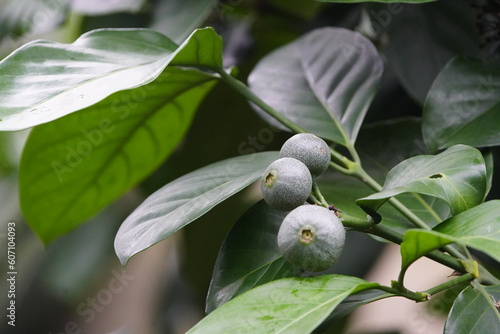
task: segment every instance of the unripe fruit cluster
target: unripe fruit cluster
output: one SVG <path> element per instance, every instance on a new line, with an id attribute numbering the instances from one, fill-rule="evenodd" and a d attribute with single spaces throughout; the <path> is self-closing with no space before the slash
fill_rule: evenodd
<path id="1" fill-rule="evenodd" d="M 280 151 L 280 158 L 269 165 L 265 171 L 261 181 L 261 188 L 264 198 L 268 205 L 278 210 L 285 211 L 289 211 L 303 204 L 309 196 L 312 188 L 312 176 L 318 176 L 326 170 L 330 161 L 330 151 L 327 143 L 320 138 L 312 134 L 304 134 L 296 134 L 285 142 Z"/>
<path id="2" fill-rule="evenodd" d="M 282 211 L 290 211 L 283 221 L 278 234 L 278 246 L 283 257 L 292 264 L 306 271 L 323 271 L 331 267 L 339 256 L 343 248 L 345 239 L 345 230 L 338 217 L 333 212 L 326 208 L 308 204 L 304 205 L 312 190 L 313 178 L 323 173 L 328 167 L 330 160 L 330 150 L 326 142 L 312 134 L 297 134 L 285 142 L 280 151 L 280 158 L 269 165 L 261 180 L 261 189 L 266 203 L 273 208 Z"/>

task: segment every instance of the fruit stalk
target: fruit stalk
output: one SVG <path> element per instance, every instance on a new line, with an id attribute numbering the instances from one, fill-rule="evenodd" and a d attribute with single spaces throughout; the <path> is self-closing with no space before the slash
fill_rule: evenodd
<path id="1" fill-rule="evenodd" d="M 322 194 L 317 183 L 315 179 L 313 179 L 312 190 L 312 195 L 319 201 L 320 205 L 326 208 L 330 207 L 328 203 Z"/>

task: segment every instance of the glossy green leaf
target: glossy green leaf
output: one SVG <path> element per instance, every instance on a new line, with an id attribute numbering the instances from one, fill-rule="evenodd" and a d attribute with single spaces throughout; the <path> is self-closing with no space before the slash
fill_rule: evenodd
<path id="1" fill-rule="evenodd" d="M 306 130 L 326 139 L 329 139 L 344 145 L 355 140 L 369 105 L 377 89 L 383 69 L 383 64 L 377 51 L 370 41 L 358 33 L 340 28 L 323 28 L 312 31 L 293 42 L 276 50 L 261 60 L 254 69 L 248 79 L 250 87 L 257 95 L 283 115 Z M 257 107 L 257 112 L 268 122 L 282 129 L 286 129 Z"/>
<path id="2" fill-rule="evenodd" d="M 500 132 L 497 127 L 500 122 L 500 70 L 498 66 L 481 61 L 460 56 L 451 60 L 435 80 L 424 104 L 423 131 L 425 141 L 431 152 L 460 143 L 478 147 L 500 145 Z"/>
<path id="3" fill-rule="evenodd" d="M 410 158 L 397 165 L 387 175 L 382 191 L 358 200 L 357 204 L 368 210 L 376 210 L 388 199 L 399 194 L 413 192 L 439 198 L 445 201 L 450 207 L 453 215 L 478 205 L 484 199 L 487 187 L 487 179 L 485 163 L 482 155 L 477 149 L 463 145 L 456 145 L 435 156 L 423 155 Z"/>
<path id="4" fill-rule="evenodd" d="M 314 277 L 290 278 L 285 278 L 262 285 L 244 293 L 223 305 L 207 316 L 187 333 L 193 334 L 198 333 L 208 334 L 212 333 L 216 334 L 231 333 L 271 333 L 302 334 L 311 332 L 331 313 L 336 306 L 350 294 L 377 286 L 377 283 L 370 283 L 355 277 L 336 275 L 323 275 Z"/>
<path id="5" fill-rule="evenodd" d="M 449 219 L 435 227 L 434 231 L 454 237 L 456 241 L 471 247 L 482 251 L 488 254 L 500 262 L 500 200 L 492 200 L 475 207 Z"/>
<path id="6" fill-rule="evenodd" d="M 206 28 L 194 32 L 182 45 L 178 46 L 162 34 L 146 29 L 103 29 L 92 31 L 83 35 L 72 44 L 66 44 L 44 41 L 33 41 L 15 51 L 0 63 L 0 130 L 18 130 L 49 122 L 78 110 L 88 107 L 119 91 L 139 87 L 156 79 L 163 71 L 167 65 L 198 65 L 212 67 L 222 67 L 221 52 L 221 38 L 210 28 Z"/>
<path id="7" fill-rule="evenodd" d="M 419 258 L 433 250 L 450 243 L 458 243 L 481 251 L 487 254 L 497 261 L 500 261 L 500 200 L 489 201 L 484 203 L 450 218 L 429 231 L 421 230 L 410 230 L 405 233 L 403 242 L 401 245 L 402 265 L 403 271 L 412 263 Z"/>
<path id="8" fill-rule="evenodd" d="M 199 27 L 210 13 L 214 10 L 218 14 L 224 4 L 219 3 L 215 0 L 162 0 L 157 2 L 153 15 L 152 23 L 149 27 L 164 34 L 176 42 L 181 42 L 194 30 Z"/>
<path id="9" fill-rule="evenodd" d="M 419 119 L 413 118 L 405 118 L 396 120 L 384 121 L 367 125 L 362 128 L 356 145 L 365 169 L 377 182 L 383 183 L 387 173 L 400 162 L 405 159 L 425 152 L 425 146 L 421 137 L 421 123 Z M 372 189 L 358 179 L 346 177 L 340 173 L 332 171 L 318 178 L 322 193 L 330 203 L 348 214 L 362 219 L 366 218 L 366 213 L 356 204 L 356 200 L 374 193 Z M 397 197 L 403 203 L 414 213 L 431 226 L 435 225 L 449 217 L 450 210 L 446 202 L 437 198 L 413 193 L 405 193 Z M 384 217 L 381 223 L 403 234 L 405 230 L 414 227 L 406 218 L 391 206 L 385 204 L 377 211 Z"/>
<path id="10" fill-rule="evenodd" d="M 358 308 L 362 306 L 376 301 L 394 296 L 395 295 L 379 290 L 372 289 L 370 290 L 365 290 L 361 291 L 349 296 L 332 312 L 331 316 L 331 320 L 335 321 L 340 319 Z"/>
<path id="11" fill-rule="evenodd" d="M 185 175 L 169 183 L 151 195 L 124 221 L 117 234 L 115 241 L 115 250 L 122 264 L 125 265 L 132 256 L 161 241 L 204 214 L 216 205 L 239 191 L 253 182 L 259 179 L 267 166 L 278 157 L 278 152 L 265 152 L 248 155 L 240 156 L 215 163 Z"/>
<path id="12" fill-rule="evenodd" d="M 482 333 L 498 333 L 500 330 L 500 313 L 494 303 L 495 299 L 498 303 L 500 299 L 500 285 L 485 287 L 487 295 L 483 294 L 479 289 L 470 286 L 463 290 L 456 299 L 451 309 L 446 322 L 444 330 L 444 334 L 459 334 Z"/>
<path id="13" fill-rule="evenodd" d="M 414 261 L 436 249 L 453 242 L 454 238 L 432 231 L 427 231 L 414 229 L 406 231 L 400 249 L 402 257 L 402 272 L 404 272 Z"/>
<path id="14" fill-rule="evenodd" d="M 314 333 L 322 333 L 330 326 L 334 323 L 338 321 L 357 309 L 362 306 L 376 301 L 394 296 L 394 295 L 383 291 L 374 289 L 368 290 L 363 290 L 349 296 L 342 301 L 317 329 Z"/>
<path id="15" fill-rule="evenodd" d="M 280 254 L 277 243 L 277 233 L 282 222 L 288 212 L 278 211 L 271 208 L 262 200 L 247 211 L 236 223 L 227 236 L 220 250 L 215 266 L 207 298 L 206 311 L 211 312 L 215 309 L 234 297 L 256 286 L 278 279 L 298 275 L 301 271 L 293 268 Z"/>
<path id="16" fill-rule="evenodd" d="M 119 92 L 82 111 L 39 126 L 32 130 L 24 149 L 20 169 L 20 200 L 25 219 L 40 238 L 46 243 L 71 230 L 98 212 L 151 173 L 175 148 L 186 132 L 200 102 L 216 81 L 217 77 L 195 70 L 185 70 L 169 66 L 153 83 L 132 90 Z"/>
<path id="17" fill-rule="evenodd" d="M 373 31 L 379 35 L 381 40 L 385 41 L 382 51 L 388 64 L 394 72 L 410 96 L 422 105 L 435 78 L 451 58 L 458 54 L 465 54 L 479 57 L 480 51 L 478 45 L 480 39 L 476 25 L 476 12 L 471 8 L 469 0 L 455 0 L 453 1 L 436 1 L 421 5 L 407 4 L 368 4 L 367 11 L 373 26 Z"/>

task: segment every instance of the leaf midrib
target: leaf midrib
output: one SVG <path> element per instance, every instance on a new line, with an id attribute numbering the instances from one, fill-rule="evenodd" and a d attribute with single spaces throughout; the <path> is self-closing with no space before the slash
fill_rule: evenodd
<path id="1" fill-rule="evenodd" d="M 263 269 L 267 267 L 263 274 L 261 275 L 259 279 L 266 273 L 273 263 L 283 258 L 281 255 L 255 268 L 250 271 L 249 270 L 246 274 L 239 278 L 227 283 L 225 286 L 228 286 L 233 284 Z M 280 269 L 284 266 L 282 265 L 286 262 L 283 262 L 280 268 Z M 254 285 L 253 283 L 252 288 L 255 287 L 255 283 Z"/>
<path id="2" fill-rule="evenodd" d="M 119 156 L 123 150 L 122 150 L 142 127 L 142 125 L 148 121 L 155 113 L 165 105 L 170 103 L 173 100 L 190 90 L 201 85 L 205 84 L 210 81 L 215 80 L 212 76 L 211 78 L 207 78 L 193 86 L 190 86 L 183 90 L 178 94 L 172 96 L 171 98 L 159 103 L 157 108 L 154 108 L 149 112 L 145 114 L 143 119 L 139 122 L 137 124 L 129 133 L 135 135 L 124 136 L 120 143 L 116 147 L 105 162 L 103 162 L 100 168 L 93 175 L 85 185 L 84 187 L 82 186 L 80 191 L 73 197 L 73 201 L 81 197 L 81 196 L 87 189 L 91 187 L 93 183 L 98 184 L 97 181 L 101 175 L 115 158 Z M 63 211 L 58 215 L 57 215 L 55 219 L 61 219 L 73 206 L 65 206 Z"/>
<path id="3" fill-rule="evenodd" d="M 322 98 L 318 94 L 314 88 L 314 83 L 312 82 L 313 76 L 311 72 L 306 67 L 305 61 L 302 55 L 302 50 L 297 44 L 294 49 L 297 51 L 300 62 L 302 68 L 304 73 L 304 77 L 308 84 L 310 90 L 324 109 L 324 110 L 332 120 L 342 137 L 345 143 L 339 143 L 345 146 L 351 145 L 351 142 L 346 133 L 342 125 L 333 112 L 330 112 L 329 106 L 324 103 Z"/>
<path id="4" fill-rule="evenodd" d="M 311 309 L 297 318 L 294 319 L 290 322 L 284 327 L 275 333 L 277 334 L 282 333 L 286 330 L 293 326 L 293 325 L 309 315 L 314 312 L 329 304 L 335 303 L 341 296 L 342 296 L 344 300 L 345 298 L 354 288 L 350 290 L 336 296 L 322 303 Z"/>

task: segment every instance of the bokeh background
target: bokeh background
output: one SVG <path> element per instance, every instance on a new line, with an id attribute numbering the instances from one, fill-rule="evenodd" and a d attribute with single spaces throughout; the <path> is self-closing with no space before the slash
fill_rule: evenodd
<path id="1" fill-rule="evenodd" d="M 218 84 L 203 102 L 186 137 L 172 156 L 142 183 L 76 230 L 45 246 L 30 229 L 20 212 L 17 185 L 20 156 L 29 131 L 0 133 L 0 241 L 1 255 L 0 307 L 6 309 L 7 284 L 5 277 L 7 223 L 16 223 L 17 282 L 16 287 L 16 328 L 8 326 L 5 316 L 0 323 L 0 333 L 141 333 L 184 333 L 204 316 L 204 303 L 219 248 L 232 225 L 249 207 L 261 198 L 257 187 L 251 186 L 166 240 L 132 258 L 124 274 L 113 249 L 114 237 L 121 223 L 147 196 L 165 184 L 186 173 L 216 161 L 244 153 L 241 147 L 252 147 L 257 151 L 277 150 L 291 134 L 274 131 L 256 115 L 245 100 L 235 93 L 229 94 L 224 84 Z M 70 43 L 84 32 L 98 28 L 147 27 L 158 31 L 181 43 L 196 27 L 211 26 L 224 38 L 224 65 L 238 67 L 242 81 L 263 56 L 312 29 L 323 26 L 336 26 L 357 30 L 370 37 L 382 51 L 386 66 L 381 88 L 367 115 L 367 124 L 398 117 L 420 117 L 423 100 L 435 76 L 454 54 L 483 52 L 481 37 L 475 28 L 477 11 L 467 0 L 446 0 L 420 6 L 368 4 L 331 4 L 305 0 L 124 0 L 89 1 L 79 0 L 1 0 L 0 5 L 0 59 L 23 44 L 39 38 Z M 411 301 L 392 299 L 366 306 L 334 326 L 326 329 L 326 333 L 439 333 L 454 295 L 450 293 L 431 303 L 417 305 Z M 397 247 L 383 245 L 361 234 L 349 233 L 346 251 L 332 272 L 354 275 L 387 284 L 397 276 L 400 261 Z M 422 290 L 452 273 L 445 268 L 424 260 L 411 267 L 409 287 Z"/>

